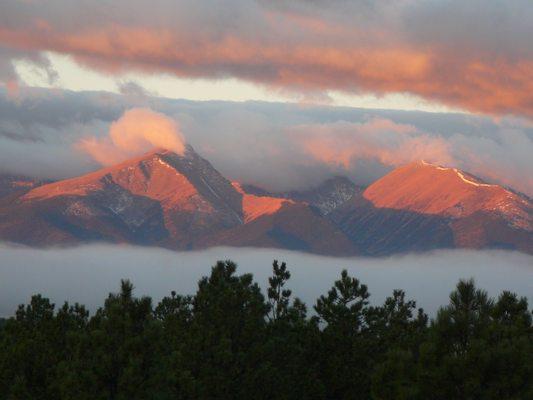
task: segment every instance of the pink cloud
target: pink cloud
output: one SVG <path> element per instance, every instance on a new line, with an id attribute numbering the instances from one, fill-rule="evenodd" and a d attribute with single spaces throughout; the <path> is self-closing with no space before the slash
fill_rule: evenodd
<path id="1" fill-rule="evenodd" d="M 448 142 L 439 137 L 430 136 L 419 131 L 413 126 L 405 124 L 398 124 L 387 119 L 375 118 L 363 123 L 337 122 L 332 124 L 302 125 L 293 129 L 292 136 L 299 144 L 307 154 L 324 163 L 350 170 L 361 160 L 376 160 L 387 166 L 394 167 L 418 160 L 423 159 L 433 162 L 444 164 L 452 163 L 453 159 Z"/>
<path id="2" fill-rule="evenodd" d="M 311 5 L 252 5 L 239 2 L 212 10 L 197 3 L 179 2 L 170 10 L 161 5 L 161 10 L 132 10 L 129 3 L 118 1 L 110 11 L 103 5 L 76 12 L 71 18 L 58 18 L 66 12 L 61 7 L 62 1 L 55 1 L 56 13 L 12 7 L 20 20 L 0 24 L 0 45 L 27 51 L 53 51 L 69 55 L 85 66 L 116 75 L 132 70 L 156 73 L 169 73 L 182 77 L 202 77 L 209 78 L 234 77 L 266 85 L 277 90 L 288 90 L 308 93 L 335 90 L 353 93 L 410 93 L 437 102 L 470 111 L 493 114 L 513 114 L 533 117 L 533 57 L 522 37 L 527 26 L 510 20 L 493 47 L 485 43 L 483 37 L 470 39 L 466 29 L 464 42 L 458 43 L 454 31 L 461 31 L 450 21 L 449 26 L 443 25 L 438 13 L 423 14 L 413 21 L 403 14 L 415 13 L 407 2 L 394 6 L 377 5 L 370 7 L 335 4 L 323 8 Z M 445 42 L 424 29 L 431 19 L 454 41 Z M 480 15 L 480 21 L 494 21 L 499 9 L 486 5 L 488 16 Z M 488 38 L 493 34 L 489 23 L 482 26 Z M 93 14 L 99 9 L 99 19 L 79 17 Z M 453 7 L 470 7 L 457 3 Z M 417 29 L 425 33 L 422 38 Z"/>
<path id="3" fill-rule="evenodd" d="M 533 179 L 530 174 L 532 142 L 522 130 L 514 128 L 503 128 L 494 133 L 495 137 L 470 136 L 458 133 L 446 137 L 422 131 L 412 125 L 396 123 L 384 118 L 376 118 L 360 123 L 342 121 L 330 123 L 293 126 L 289 131 L 289 135 L 296 147 L 301 149 L 305 155 L 311 157 L 314 162 L 322 163 L 334 169 L 340 169 L 357 177 L 359 162 L 376 161 L 385 166 L 393 168 L 415 161 L 423 160 L 440 165 L 460 168 L 490 182 L 507 186 L 533 196 Z"/>
<path id="4" fill-rule="evenodd" d="M 127 111 L 116 121 L 111 124 L 108 137 L 102 138 L 91 137 L 85 138 L 76 143 L 76 147 L 87 153 L 102 165 L 112 165 L 136 155 L 139 155 L 154 148 L 163 148 L 182 154 L 185 149 L 185 142 L 176 122 L 165 115 L 145 108 L 135 108 Z"/>

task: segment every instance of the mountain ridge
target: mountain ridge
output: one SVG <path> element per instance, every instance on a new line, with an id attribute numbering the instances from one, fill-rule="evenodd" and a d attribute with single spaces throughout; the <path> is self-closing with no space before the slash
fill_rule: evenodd
<path id="1" fill-rule="evenodd" d="M 516 217 L 512 222 L 519 227 L 530 231 L 533 230 L 533 219 L 531 213 L 531 200 L 526 196 L 515 193 L 499 185 L 486 183 L 475 176 L 455 168 L 441 166 L 421 161 L 408 164 L 398 168 L 372 184 L 364 192 L 363 196 L 377 207 L 399 209 L 405 209 L 416 212 L 454 217 L 465 217 L 479 211 L 491 211 Z M 447 197 L 437 196 L 445 192 Z"/>
<path id="2" fill-rule="evenodd" d="M 35 246 L 66 245 L 95 241 L 157 245 L 181 250 L 198 249 L 219 245 L 285 248 L 331 255 L 353 255 L 360 254 L 374 256 L 439 248 L 508 248 L 533 253 L 533 229 L 531 200 L 527 197 L 497 185 L 485 182 L 464 171 L 420 161 L 401 166 L 363 189 L 344 177 L 334 177 L 309 190 L 271 193 L 252 186 L 229 181 L 187 144 L 183 156 L 164 149 L 156 149 L 118 164 L 70 179 L 44 184 L 28 183 L 25 189 L 5 197 L 0 204 L 0 239 Z"/>

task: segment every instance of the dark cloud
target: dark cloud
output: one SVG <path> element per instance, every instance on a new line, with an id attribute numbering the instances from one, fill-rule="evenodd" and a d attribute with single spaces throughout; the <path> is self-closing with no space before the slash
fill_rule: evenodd
<path id="1" fill-rule="evenodd" d="M 533 59 L 533 47 L 531 43 L 533 12 L 533 7 L 529 0 L 488 1 L 483 0 L 442 0 L 438 1 L 414 1 L 404 9 L 405 30 L 410 40 L 415 43 L 427 46 L 435 46 L 450 54 L 459 52 L 461 54 L 473 53 L 480 58 L 492 57 L 528 60 Z"/>
<path id="2" fill-rule="evenodd" d="M 411 93 L 433 101 L 481 113 L 533 116 L 533 53 L 529 41 L 533 37 L 532 8 L 529 0 L 489 1 L 436 1 L 402 0 L 392 2 L 346 1 L 337 0 L 328 2 L 306 1 L 275 2 L 239 0 L 227 1 L 157 0 L 149 2 L 138 0 L 118 0 L 110 2 L 51 0 L 46 2 L 3 2 L 0 6 L 0 44 L 13 50 L 37 53 L 51 51 L 69 55 L 85 66 L 119 76 L 132 70 L 154 73 L 168 73 L 187 78 L 219 78 L 234 77 L 265 85 L 276 90 L 304 93 L 306 97 L 327 96 L 327 91 L 334 90 L 356 93 Z"/>
<path id="3" fill-rule="evenodd" d="M 156 93 L 152 93 L 146 90 L 143 86 L 136 82 L 132 81 L 117 81 L 117 87 L 120 94 L 128 96 L 140 98 L 157 95 Z"/>

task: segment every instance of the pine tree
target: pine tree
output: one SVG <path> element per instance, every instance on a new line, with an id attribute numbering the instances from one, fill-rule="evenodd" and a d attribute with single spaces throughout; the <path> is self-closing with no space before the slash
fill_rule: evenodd
<path id="1" fill-rule="evenodd" d="M 315 306 L 316 316 L 308 318 L 305 304 L 293 296 L 289 287 L 290 273 L 286 264 L 274 261 L 266 299 L 250 274 L 236 275 L 236 263 L 219 260 L 208 276 L 201 278 L 194 296 L 182 296 L 172 292 L 153 309 L 151 298 L 134 296 L 132 283 L 122 280 L 119 292 L 108 296 L 103 306 L 92 317 L 83 306 L 65 304 L 57 310 L 50 300 L 39 295 L 33 296 L 28 304 L 19 306 L 14 316 L 0 324 L 0 399 L 159 399 L 337 399 L 533 399 L 533 339 L 532 316 L 527 300 L 505 291 L 494 301 L 471 281 L 460 281 L 450 296 L 450 304 L 441 308 L 428 326 L 428 316 L 400 290 L 395 290 L 382 305 L 370 305 L 368 288 L 344 271 L 329 292 L 318 299 Z"/>
<path id="2" fill-rule="evenodd" d="M 322 372 L 328 398 L 359 399 L 367 399 L 370 394 L 370 382 L 371 370 L 368 363 L 371 358 L 369 351 L 365 348 L 365 341 L 364 332 L 367 328 L 366 319 L 370 295 L 366 285 L 362 284 L 355 278 L 349 277 L 347 271 L 343 270 L 341 274 L 341 279 L 336 281 L 327 296 L 322 296 L 316 301 L 315 310 L 321 323 L 325 324 L 321 337 L 321 358 Z"/>

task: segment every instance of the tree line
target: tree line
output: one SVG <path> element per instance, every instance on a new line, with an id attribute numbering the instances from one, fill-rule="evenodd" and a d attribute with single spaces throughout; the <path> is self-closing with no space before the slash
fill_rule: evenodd
<path id="1" fill-rule="evenodd" d="M 66 303 L 58 309 L 45 297 L 34 295 L 28 304 L 19 306 L 13 317 L 0 321 L 0 399 L 379 399 L 533 399 L 533 342 L 532 315 L 526 299 L 506 291 L 493 300 L 471 280 L 459 282 L 450 296 L 448 305 L 441 307 L 432 320 L 398 289 L 379 306 L 370 305 L 368 287 L 344 271 L 328 293 L 317 299 L 311 314 L 303 302 L 293 297 L 288 285 L 290 274 L 285 263 L 274 262 L 267 292 L 263 293 L 251 274 L 238 275 L 233 261 L 218 261 L 208 276 L 200 279 L 195 295 L 187 296 L 172 293 L 155 305 L 149 297 L 135 297 L 130 281 L 122 281 L 119 292 L 108 296 L 103 306 L 91 316 L 83 305 Z"/>

